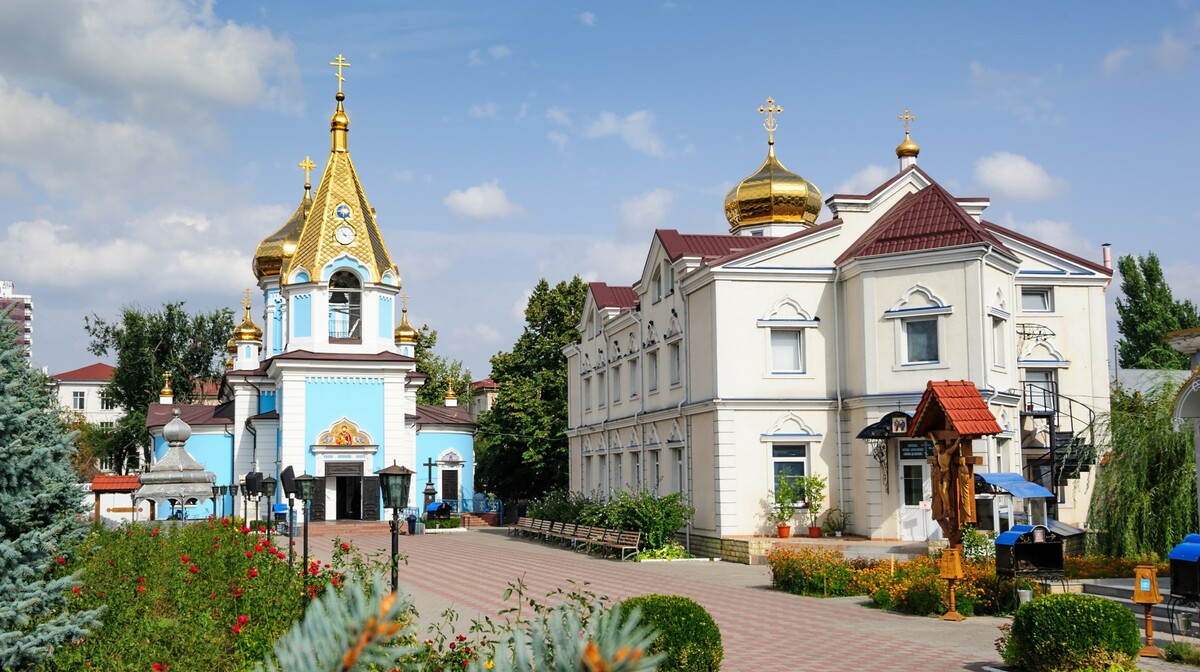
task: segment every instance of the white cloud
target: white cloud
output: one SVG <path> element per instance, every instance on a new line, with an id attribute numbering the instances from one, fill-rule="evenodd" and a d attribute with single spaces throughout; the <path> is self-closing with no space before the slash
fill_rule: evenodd
<path id="1" fill-rule="evenodd" d="M 1112 76 L 1118 73 L 1130 56 L 1134 53 L 1132 49 L 1126 48 L 1121 48 L 1108 53 L 1104 58 L 1102 64 L 1102 68 L 1105 75 Z"/>
<path id="2" fill-rule="evenodd" d="M 532 290 L 526 289 L 522 291 L 519 299 L 513 305 L 511 315 L 517 321 L 521 323 L 525 322 L 525 312 L 528 306 L 528 303 L 533 294 Z"/>
<path id="3" fill-rule="evenodd" d="M 851 176 L 837 187 L 835 193 L 848 194 L 864 194 L 869 193 L 893 175 L 895 172 L 876 164 L 870 164 Z"/>
<path id="4" fill-rule="evenodd" d="M 1162 71 L 1175 71 L 1184 68 L 1190 60 L 1194 45 L 1190 40 L 1176 38 L 1171 30 L 1164 30 L 1160 41 L 1152 49 L 1155 64 Z"/>
<path id="5" fill-rule="evenodd" d="M 485 323 L 476 323 L 465 328 L 461 327 L 453 329 L 453 335 L 460 340 L 471 340 L 481 344 L 495 344 L 500 342 L 501 338 L 501 333 L 494 327 Z"/>
<path id="6" fill-rule="evenodd" d="M 482 65 L 483 61 L 480 49 L 473 49 L 468 52 L 468 64 L 474 66 Z"/>
<path id="7" fill-rule="evenodd" d="M 497 60 L 505 58 L 511 54 L 511 49 L 505 45 L 501 44 L 492 46 L 488 50 L 489 55 L 493 57 L 492 58 Z"/>
<path id="8" fill-rule="evenodd" d="M 469 112 L 472 117 L 479 118 L 492 118 L 496 117 L 499 110 L 498 104 L 490 101 L 482 104 L 473 104 Z"/>
<path id="9" fill-rule="evenodd" d="M 403 169 L 393 173 L 393 179 L 402 183 L 409 183 L 415 178 L 415 172 L 410 169 Z"/>
<path id="10" fill-rule="evenodd" d="M 1041 219 L 1028 222 L 1018 222 L 1009 214 L 1005 214 L 1001 221 L 1001 225 L 1019 232 L 1048 245 L 1077 255 L 1087 259 L 1098 260 L 1098 247 L 1087 238 L 1074 230 L 1073 225 L 1069 222 Z"/>
<path id="11" fill-rule="evenodd" d="M 585 11 L 579 15 L 579 19 L 582 25 L 590 27 L 595 26 L 596 18 L 595 14 L 589 11 Z"/>
<path id="12" fill-rule="evenodd" d="M 565 150 L 565 148 L 568 142 L 568 137 L 566 134 L 559 131 L 551 131 L 547 133 L 547 138 L 557 146 L 560 152 Z"/>
<path id="13" fill-rule="evenodd" d="M 267 29 L 216 17 L 212 2 L 189 2 L 182 0 L 124 0 L 118 3 L 99 3 L 86 0 L 59 0 L 50 12 L 42 0 L 7 0 L 0 16 L 0 60 L 9 72 L 51 79 L 126 110 L 190 119 L 218 108 L 265 105 L 284 110 L 296 110 L 302 105 L 299 71 L 295 64 L 295 48 L 289 39 L 275 36 Z"/>
<path id="14" fill-rule="evenodd" d="M 566 127 L 572 127 L 573 123 L 569 115 L 568 111 L 564 108 L 556 106 L 552 106 L 546 110 L 545 116 L 548 120 L 556 124 Z"/>
<path id="15" fill-rule="evenodd" d="M 1007 72 L 985 66 L 976 60 L 969 64 L 972 84 L 995 104 L 1012 113 L 1027 124 L 1058 125 L 1063 122 L 1062 116 L 1057 113 L 1045 92 L 1048 87 L 1044 78 L 1040 76 L 1016 72 Z"/>
<path id="16" fill-rule="evenodd" d="M 982 157 L 976 161 L 974 172 L 975 179 L 983 188 L 999 196 L 1017 200 L 1037 201 L 1051 199 L 1062 193 L 1068 187 L 1065 179 L 1052 176 L 1042 167 L 1023 156 L 1002 151 Z"/>
<path id="17" fill-rule="evenodd" d="M 599 117 L 592 122 L 585 134 L 588 138 L 595 138 L 619 135 L 626 144 L 636 150 L 651 156 L 662 158 L 666 155 L 664 144 L 653 128 L 655 114 L 645 110 L 638 110 L 622 118 L 611 112 L 602 112 Z"/>
<path id="18" fill-rule="evenodd" d="M 443 199 L 444 206 L 453 213 L 476 219 L 488 219 L 521 215 L 525 214 L 525 209 L 520 204 L 510 201 L 504 191 L 498 186 L 498 179 L 462 190 L 454 190 Z"/>
<path id="19" fill-rule="evenodd" d="M 621 200 L 618 210 L 620 218 L 626 233 L 643 245 L 649 234 L 663 225 L 676 198 L 675 192 L 662 188 L 657 188 L 637 196 Z"/>
<path id="20" fill-rule="evenodd" d="M 522 120 L 528 115 L 529 108 L 529 104 L 526 102 L 524 102 L 520 105 L 518 113 L 515 118 L 516 122 Z"/>

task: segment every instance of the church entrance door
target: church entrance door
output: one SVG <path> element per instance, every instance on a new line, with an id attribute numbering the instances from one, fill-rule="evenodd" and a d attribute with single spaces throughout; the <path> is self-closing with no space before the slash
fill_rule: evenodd
<path id="1" fill-rule="evenodd" d="M 363 468 L 361 462 L 326 464 L 326 479 L 327 487 L 333 486 L 335 498 L 335 520 L 362 520 L 362 504 Z"/>

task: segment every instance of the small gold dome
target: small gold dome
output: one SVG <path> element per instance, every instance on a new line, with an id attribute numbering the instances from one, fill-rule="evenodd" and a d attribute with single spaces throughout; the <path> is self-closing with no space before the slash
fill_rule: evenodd
<path id="1" fill-rule="evenodd" d="M 237 350 L 237 346 L 233 338 L 231 338 L 227 341 L 226 348 L 226 352 L 230 354 L 236 354 Z"/>
<path id="2" fill-rule="evenodd" d="M 253 271 L 257 279 L 280 275 L 284 266 L 295 252 L 297 243 L 312 205 L 310 193 L 310 185 L 306 183 L 304 196 L 300 204 L 282 227 L 262 240 L 257 247 L 253 260 Z"/>
<path id="3" fill-rule="evenodd" d="M 815 223 L 822 206 L 820 189 L 802 177 L 786 169 L 775 156 L 773 144 L 765 161 L 757 171 L 730 189 L 725 198 L 725 213 L 732 230 L 751 225 L 774 223 L 802 224 L 811 225 Z"/>
<path id="4" fill-rule="evenodd" d="M 242 323 L 233 329 L 232 341 L 236 342 L 243 341 L 261 341 L 263 333 L 261 329 L 255 324 L 251 316 L 250 311 L 249 290 L 247 290 L 247 296 L 243 305 L 244 309 L 244 317 Z"/>
<path id="5" fill-rule="evenodd" d="M 173 397 L 173 391 L 171 383 L 172 376 L 170 372 L 164 372 L 163 376 L 164 382 L 163 388 L 160 391 L 160 397 Z"/>
<path id="6" fill-rule="evenodd" d="M 905 139 L 896 149 L 896 154 L 898 158 L 913 157 L 918 157 L 920 149 L 919 145 L 911 140 L 908 132 L 906 132 Z"/>
<path id="7" fill-rule="evenodd" d="M 398 344 L 416 344 L 418 337 L 418 331 L 411 326 L 407 319 L 407 306 L 402 307 L 402 319 L 400 324 L 394 331 L 394 342 Z"/>

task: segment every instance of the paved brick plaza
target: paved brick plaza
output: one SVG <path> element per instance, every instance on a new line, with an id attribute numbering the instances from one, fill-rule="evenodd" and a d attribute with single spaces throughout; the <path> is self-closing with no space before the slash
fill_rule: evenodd
<path id="1" fill-rule="evenodd" d="M 981 616 L 958 623 L 888 613 L 864 607 L 862 598 L 817 599 L 790 595 L 769 590 L 769 568 L 728 563 L 622 563 L 507 536 L 503 529 L 486 529 L 454 534 L 432 534 L 400 538 L 401 552 L 408 555 L 409 565 L 401 568 L 401 587 L 412 595 L 425 624 L 435 622 L 444 608 L 452 605 L 459 613 L 463 633 L 472 619 L 514 605 L 501 601 L 507 584 L 522 576 L 531 593 L 539 597 L 559 587 L 570 588 L 569 580 L 589 582 L 593 591 L 616 599 L 650 593 L 683 594 L 706 606 L 720 626 L 725 649 L 724 671 L 943 671 L 982 670 L 984 665 L 1001 665 L 992 643 L 999 634 L 997 626 L 1008 619 Z M 334 535 L 352 540 L 366 551 L 391 548 L 387 525 L 378 523 L 313 524 L 310 539 L 314 555 L 327 558 Z M 1158 663 L 1151 669 L 1166 670 L 1177 666 Z"/>

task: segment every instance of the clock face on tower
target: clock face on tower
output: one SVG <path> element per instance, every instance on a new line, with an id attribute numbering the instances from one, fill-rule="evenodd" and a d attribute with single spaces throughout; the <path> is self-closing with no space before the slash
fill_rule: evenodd
<path id="1" fill-rule="evenodd" d="M 344 225 L 337 228 L 334 233 L 336 241 L 344 245 L 348 245 L 353 242 L 355 235 L 354 229 Z"/>

